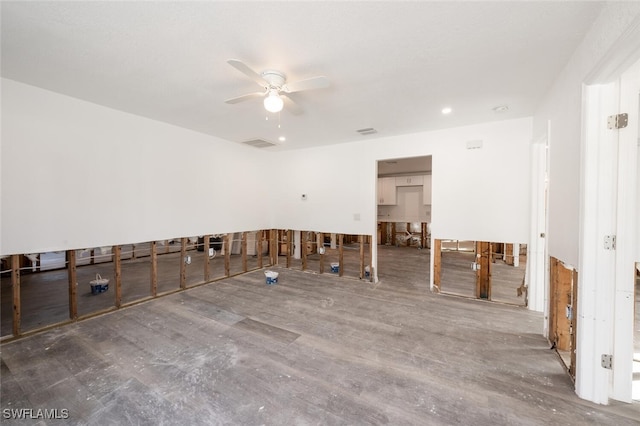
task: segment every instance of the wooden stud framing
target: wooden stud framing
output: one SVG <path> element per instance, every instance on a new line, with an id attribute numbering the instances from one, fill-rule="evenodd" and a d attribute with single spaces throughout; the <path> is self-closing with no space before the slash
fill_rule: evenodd
<path id="1" fill-rule="evenodd" d="M 575 381 L 576 374 L 576 361 L 577 355 L 576 351 L 577 337 L 577 324 L 578 302 L 577 296 L 578 294 L 578 272 L 575 270 L 573 270 L 572 279 L 572 298 L 571 307 L 572 315 L 570 320 L 571 332 L 571 358 L 569 370 L 570 375 L 571 375 Z"/>
<path id="2" fill-rule="evenodd" d="M 116 308 L 120 308 L 122 305 L 122 286 L 121 263 L 121 246 L 117 245 L 113 247 L 114 276 L 115 278 L 115 304 Z"/>
<path id="3" fill-rule="evenodd" d="M 157 258 L 158 254 L 157 245 L 157 241 L 152 241 L 150 249 L 151 249 L 150 254 L 151 258 L 150 293 L 152 297 L 157 297 L 158 279 L 158 265 Z M 165 243 L 166 246 L 166 240 Z"/>
<path id="4" fill-rule="evenodd" d="M 11 277 L 12 287 L 13 309 L 13 336 L 20 336 L 21 324 L 21 300 L 20 277 L 20 255 L 11 255 Z"/>
<path id="5" fill-rule="evenodd" d="M 433 281 L 434 285 L 434 291 L 439 293 L 441 290 L 441 266 L 442 262 L 441 249 L 441 239 L 434 239 L 434 245 L 433 249 L 434 265 L 433 267 L 434 275 Z"/>
<path id="6" fill-rule="evenodd" d="M 381 245 L 385 245 L 387 243 L 388 239 L 388 223 L 386 222 L 380 222 L 380 243 Z"/>
<path id="7" fill-rule="evenodd" d="M 425 248 L 429 246 L 428 237 L 428 229 L 427 225 L 429 225 L 425 222 L 421 222 L 421 247 Z"/>
<path id="8" fill-rule="evenodd" d="M 325 259 L 324 250 L 322 251 L 324 252 L 320 253 L 320 247 L 324 248 L 324 234 L 320 232 L 317 236 L 318 246 L 318 250 L 320 254 L 319 269 L 319 273 L 322 274 L 324 273 L 324 263 Z"/>
<path id="9" fill-rule="evenodd" d="M 515 258 L 514 248 L 514 244 L 510 243 L 506 243 L 504 247 L 504 259 L 505 263 L 509 265 L 514 266 Z"/>
<path id="10" fill-rule="evenodd" d="M 344 235 L 342 234 L 338 234 L 338 240 L 339 262 L 339 276 L 342 277 L 344 273 L 344 243 L 343 245 L 344 239 Z"/>
<path id="11" fill-rule="evenodd" d="M 476 298 L 491 300 L 491 260 L 492 256 L 491 249 L 491 243 L 483 241 L 476 241 L 476 261 L 479 265 L 480 269 L 476 273 Z"/>
<path id="12" fill-rule="evenodd" d="M 261 230 L 255 235 L 259 238 L 256 238 L 258 246 L 257 249 L 257 257 L 258 269 L 264 268 L 263 267 L 263 252 L 262 254 L 265 238 L 264 240 L 265 234 L 265 230 Z"/>
<path id="13" fill-rule="evenodd" d="M 276 265 L 278 262 L 278 249 L 279 251 L 278 242 L 278 231 L 274 229 L 270 230 L 270 244 L 271 246 L 269 252 L 271 261 L 271 265 Z"/>
<path id="14" fill-rule="evenodd" d="M 571 350 L 571 324 L 566 314 L 567 306 L 572 304 L 572 290 L 573 272 L 564 266 L 557 258 L 550 257 L 550 298 L 549 321 L 549 340 L 554 343 L 558 350 L 568 351 Z"/>
<path id="15" fill-rule="evenodd" d="M 305 231 L 301 231 L 301 257 L 302 269 L 304 272 L 307 268 L 307 253 L 308 249 L 307 244 L 307 232 Z"/>
<path id="16" fill-rule="evenodd" d="M 393 222 L 391 224 L 391 245 L 395 246 L 396 244 L 397 246 L 397 242 L 396 237 L 397 239 L 396 232 L 396 224 L 397 223 Z"/>
<path id="17" fill-rule="evenodd" d="M 291 230 L 287 230 L 287 235 L 286 256 L 286 267 L 289 268 L 291 267 L 291 257 L 293 250 L 293 231 Z"/>
<path id="18" fill-rule="evenodd" d="M 203 272 L 204 282 L 209 282 L 211 278 L 210 275 L 210 255 L 209 255 L 211 236 L 206 234 L 203 239 L 204 249 L 203 247 L 204 259 L 204 270 Z"/>
<path id="19" fill-rule="evenodd" d="M 364 235 L 358 235 L 360 246 L 359 245 L 360 250 L 360 265 L 359 278 L 364 280 L 365 276 L 365 245 L 364 243 L 365 237 Z"/>
<path id="20" fill-rule="evenodd" d="M 371 236 L 367 236 L 367 242 L 369 245 L 369 249 L 367 259 L 367 263 L 369 267 L 369 278 L 370 282 L 374 282 L 374 272 L 372 264 L 373 249 L 372 244 L 372 240 Z M 366 277 L 366 272 L 365 275 Z"/>
<path id="21" fill-rule="evenodd" d="M 187 242 L 187 238 L 183 237 L 181 240 L 181 248 L 180 271 L 180 288 L 185 290 L 186 286 L 186 271 L 187 265 L 185 261 L 186 253 Z"/>
<path id="22" fill-rule="evenodd" d="M 77 304 L 77 277 L 76 254 L 76 250 L 67 250 L 66 255 L 67 264 L 68 280 L 69 313 L 69 318 L 72 320 L 76 320 L 78 315 Z"/>
<path id="23" fill-rule="evenodd" d="M 241 235 L 241 248 L 242 264 L 243 272 L 247 272 L 248 271 L 247 258 L 247 232 L 242 232 Z"/>
<path id="24" fill-rule="evenodd" d="M 223 243 L 225 255 L 224 262 L 225 276 L 228 277 L 230 276 L 230 267 L 231 245 L 231 241 L 229 235 L 231 234 L 225 234 L 224 238 L 223 239 Z"/>

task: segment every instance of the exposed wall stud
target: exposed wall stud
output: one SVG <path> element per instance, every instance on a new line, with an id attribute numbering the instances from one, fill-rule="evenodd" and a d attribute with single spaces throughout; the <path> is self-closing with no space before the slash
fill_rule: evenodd
<path id="1" fill-rule="evenodd" d="M 324 245 L 324 237 L 323 233 L 319 232 L 317 236 L 318 246 L 318 251 L 320 254 L 319 269 L 319 273 L 322 274 L 324 273 L 325 252 Z"/>
<path id="2" fill-rule="evenodd" d="M 11 255 L 11 267 L 12 273 L 11 277 L 12 287 L 13 309 L 13 335 L 16 337 L 20 335 L 21 331 L 21 299 L 20 276 L 20 255 Z"/>
<path id="3" fill-rule="evenodd" d="M 151 259 L 151 265 L 150 288 L 150 293 L 152 297 L 157 297 L 158 279 L 158 268 L 157 255 L 158 257 L 157 241 L 151 241 L 151 254 L 150 252 Z M 166 246 L 166 240 L 165 243 Z"/>
<path id="4" fill-rule="evenodd" d="M 114 264 L 115 296 L 115 304 L 116 308 L 120 308 L 122 305 L 122 286 L 121 263 L 121 246 L 117 245 L 113 247 L 113 260 Z"/>
<path id="5" fill-rule="evenodd" d="M 434 274 L 433 282 L 434 290 L 439 293 L 441 290 L 441 261 L 442 257 L 441 252 L 441 239 L 434 239 L 434 245 L 433 250 L 434 264 L 433 268 Z"/>
<path id="6" fill-rule="evenodd" d="M 76 320 L 78 315 L 77 306 L 77 277 L 76 254 L 76 250 L 67 250 L 66 255 L 67 264 L 68 280 L 69 313 L 69 318 L 72 320 Z"/>
<path id="7" fill-rule="evenodd" d="M 228 277 L 230 276 L 230 267 L 231 245 L 231 239 L 230 235 L 233 235 L 231 234 L 225 234 L 224 238 L 223 239 L 223 247 L 225 256 L 224 258 L 224 262 L 225 276 Z"/>
<path id="8" fill-rule="evenodd" d="M 365 237 L 364 235 L 360 235 L 358 236 L 359 240 L 360 258 L 359 256 L 360 261 L 359 278 L 364 280 L 365 276 L 365 247 L 364 240 L 365 242 Z"/>
<path id="9" fill-rule="evenodd" d="M 183 237 L 181 240 L 180 274 L 180 288 L 185 290 L 186 286 L 186 273 L 187 265 L 185 261 L 186 253 L 187 242 L 187 238 Z"/>
<path id="10" fill-rule="evenodd" d="M 204 247 L 203 246 L 204 260 L 204 270 L 203 274 L 204 278 L 204 282 L 208 282 L 211 280 L 210 273 L 210 265 L 211 255 L 210 257 L 211 236 L 207 234 L 208 235 L 204 235 L 203 241 Z"/>
<path id="11" fill-rule="evenodd" d="M 308 237 L 306 231 L 301 231 L 300 240 L 301 238 L 301 257 L 302 269 L 304 272 L 307 268 L 307 250 L 308 252 L 307 241 Z"/>
<path id="12" fill-rule="evenodd" d="M 480 268 L 476 272 L 476 298 L 491 300 L 491 265 L 492 261 L 491 244 L 490 242 L 482 241 L 476 241 L 476 255 L 477 257 L 476 262 Z"/>
<path id="13" fill-rule="evenodd" d="M 338 239 L 339 261 L 339 275 L 341 278 L 344 274 L 344 235 L 342 234 L 338 234 Z"/>
<path id="14" fill-rule="evenodd" d="M 248 271 L 247 258 L 247 232 L 242 232 L 241 235 L 241 248 L 242 264 L 243 272 L 247 272 Z"/>

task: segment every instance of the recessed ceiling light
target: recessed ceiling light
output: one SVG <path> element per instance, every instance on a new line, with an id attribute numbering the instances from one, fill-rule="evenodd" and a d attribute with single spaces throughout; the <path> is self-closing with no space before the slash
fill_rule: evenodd
<path id="1" fill-rule="evenodd" d="M 286 137 L 282 136 L 281 136 L 277 139 L 281 142 L 282 142 L 286 141 Z"/>
<path id="2" fill-rule="evenodd" d="M 452 108 L 450 107 L 446 107 L 441 110 L 442 114 L 445 114 L 446 115 L 451 113 L 452 112 Z"/>
<path id="3" fill-rule="evenodd" d="M 510 108 L 506 105 L 501 105 L 493 108 L 493 111 L 496 113 L 503 113 L 508 111 L 509 109 Z"/>

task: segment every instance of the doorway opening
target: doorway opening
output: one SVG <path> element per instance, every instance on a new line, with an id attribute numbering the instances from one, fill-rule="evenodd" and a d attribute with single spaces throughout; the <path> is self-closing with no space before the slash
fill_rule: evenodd
<path id="1" fill-rule="evenodd" d="M 381 160 L 377 162 L 377 231 L 378 253 L 378 279 L 384 279 L 385 273 L 394 268 L 393 275 L 397 276 L 407 270 L 407 276 L 417 277 L 422 283 L 429 283 L 429 258 L 432 199 L 431 195 L 432 185 L 432 155 L 415 157 Z"/>

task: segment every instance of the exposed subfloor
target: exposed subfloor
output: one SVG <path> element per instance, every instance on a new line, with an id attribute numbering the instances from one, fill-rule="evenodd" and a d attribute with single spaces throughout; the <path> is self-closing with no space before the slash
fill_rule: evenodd
<path id="1" fill-rule="evenodd" d="M 267 287 L 262 270 L 200 286 L 1 345 L 1 408 L 68 409 L 70 424 L 204 424 L 282 425 L 287 424 L 502 425 L 586 424 L 627 425 L 640 423 L 640 404 L 595 405 L 576 397 L 572 382 L 541 332 L 543 315 L 515 306 L 435 294 L 428 292 L 428 250 L 380 247 L 380 280 L 378 284 L 326 274 L 322 275 L 277 267 L 280 274 L 278 284 Z M 9 420 L 2 418 L 5 424 L 26 424 Z"/>

